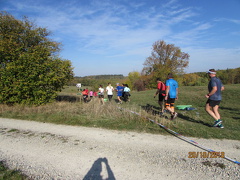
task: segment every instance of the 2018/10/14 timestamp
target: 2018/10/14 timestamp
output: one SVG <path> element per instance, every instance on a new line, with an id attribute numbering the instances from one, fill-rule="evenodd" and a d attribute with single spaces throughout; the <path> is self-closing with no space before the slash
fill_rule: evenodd
<path id="1" fill-rule="evenodd" d="M 224 158 L 225 156 L 225 152 L 188 152 L 188 158 Z"/>

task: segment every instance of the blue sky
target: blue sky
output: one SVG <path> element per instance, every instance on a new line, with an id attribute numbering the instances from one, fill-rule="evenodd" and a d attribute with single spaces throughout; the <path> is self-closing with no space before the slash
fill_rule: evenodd
<path id="1" fill-rule="evenodd" d="M 122 74 L 126 76 L 129 72 L 142 70 L 144 61 L 151 53 L 153 43 L 159 40 L 163 40 L 168 44 L 173 44 L 190 55 L 189 66 L 186 70 L 187 73 L 194 72 L 204 72 L 211 68 L 220 69 L 235 68 L 240 67 L 240 0 L 130 0 L 34 0 L 0 0 L 0 9 L 8 12 L 18 19 L 26 16 L 38 26 L 45 27 L 53 33 L 51 39 L 63 43 L 63 49 L 60 54 L 62 58 L 70 60 L 74 68 L 74 72 L 75 76 L 80 76 L 110 74 Z"/>

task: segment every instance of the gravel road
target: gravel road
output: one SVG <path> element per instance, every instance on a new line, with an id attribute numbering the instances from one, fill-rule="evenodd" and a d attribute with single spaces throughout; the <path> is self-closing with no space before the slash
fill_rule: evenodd
<path id="1" fill-rule="evenodd" d="M 240 166 L 223 158 L 188 158 L 190 152 L 204 152 L 203 150 L 178 138 L 171 135 L 166 136 L 143 133 L 117 131 L 93 128 L 59 125 L 29 121 L 8 119 L 0 118 L 0 161 L 5 161 L 10 168 L 15 168 L 20 170 L 32 179 L 82 180 L 94 179 L 101 180 L 105 179 L 112 180 L 158 180 L 164 179 L 168 180 L 183 179 L 233 179 L 231 180 L 240 179 Z M 216 151 L 225 152 L 226 156 L 239 161 L 240 159 L 240 141 L 189 138 L 204 146 Z"/>

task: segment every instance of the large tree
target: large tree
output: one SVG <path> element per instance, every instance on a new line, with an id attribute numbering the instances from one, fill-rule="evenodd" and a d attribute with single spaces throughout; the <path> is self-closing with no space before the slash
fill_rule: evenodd
<path id="1" fill-rule="evenodd" d="M 184 67 L 185 69 L 188 65 L 189 61 L 189 54 L 187 53 L 182 52 L 180 48 L 175 46 L 174 44 L 166 44 L 162 39 L 161 41 L 157 41 L 153 44 L 152 48 L 151 56 L 148 57 L 144 63 L 144 67 L 142 71 L 143 74 L 155 79 L 158 77 L 163 78 L 165 78 L 167 73 L 180 74 L 184 73 Z"/>
<path id="2" fill-rule="evenodd" d="M 58 55 L 60 48 L 60 43 L 52 41 L 49 37 L 51 33 L 45 28 L 37 27 L 34 23 L 30 22 L 25 16 L 22 20 L 16 20 L 13 16 L 6 12 L 0 12 L 0 103 L 11 104 L 19 103 L 20 104 L 28 104 L 41 105 L 50 102 L 55 99 L 57 92 L 61 90 L 66 83 L 73 78 L 73 73 L 70 61 L 61 59 Z"/>

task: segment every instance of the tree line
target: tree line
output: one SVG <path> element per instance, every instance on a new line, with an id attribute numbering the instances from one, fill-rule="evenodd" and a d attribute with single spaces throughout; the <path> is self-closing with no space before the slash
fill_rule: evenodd
<path id="1" fill-rule="evenodd" d="M 145 76 L 138 72 L 130 72 L 128 78 L 126 81 L 134 91 L 135 90 L 141 91 L 147 89 L 151 89 L 156 88 L 156 78 L 154 77 Z M 174 79 L 176 79 L 178 82 L 180 86 L 205 86 L 209 83 L 209 78 L 206 72 L 198 72 L 194 73 L 189 73 L 177 75 L 176 73 Z M 225 84 L 239 84 L 240 82 L 240 67 L 233 69 L 217 70 L 217 77 L 220 78 L 224 85 Z M 166 79 L 166 74 L 162 76 L 159 76 L 164 83 Z M 149 79 L 152 78 L 152 80 Z"/>
<path id="2" fill-rule="evenodd" d="M 108 76 L 104 79 L 99 80 L 95 79 L 90 79 L 85 77 L 81 77 L 81 78 L 76 77 L 73 79 L 75 80 L 68 84 L 71 85 L 76 85 L 76 83 L 80 82 L 85 86 L 90 86 L 96 89 L 98 88 L 99 84 L 105 85 L 109 82 L 111 82 L 113 86 L 118 82 L 121 83 L 128 84 L 129 87 L 133 90 L 139 91 L 143 91 L 147 89 L 155 89 L 156 87 L 156 78 L 154 77 L 142 75 L 140 72 L 130 72 L 127 77 L 121 78 L 122 79 L 117 78 L 113 79 L 107 78 Z M 196 72 L 194 73 L 184 73 L 180 75 L 175 75 L 174 80 L 175 78 L 178 82 L 180 86 L 207 86 L 208 82 L 209 82 L 209 78 L 206 72 Z M 240 82 L 240 67 L 233 69 L 217 70 L 217 77 L 219 77 L 223 83 L 224 84 L 239 84 Z M 160 77 L 164 83 L 165 79 L 166 81 L 166 75 L 168 74 L 164 74 Z"/>

